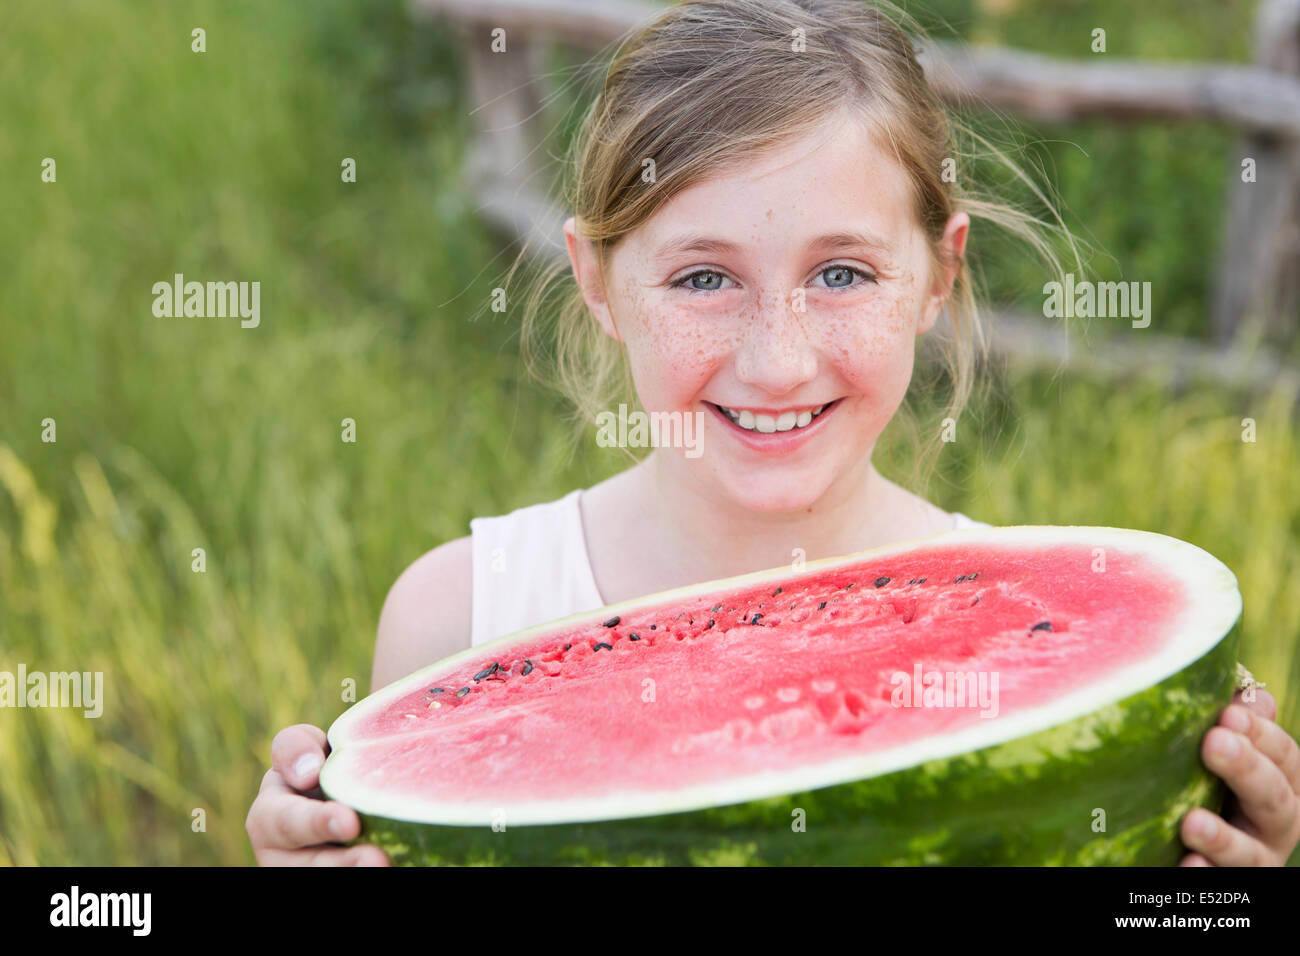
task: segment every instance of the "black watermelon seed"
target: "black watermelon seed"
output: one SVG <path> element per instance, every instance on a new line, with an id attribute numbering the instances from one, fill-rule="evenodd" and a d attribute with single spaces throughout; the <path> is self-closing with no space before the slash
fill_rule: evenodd
<path id="1" fill-rule="evenodd" d="M 764 616 L 760 613 L 756 612 L 753 616 L 750 622 L 752 624 L 757 624 L 760 618 Z"/>
<path id="2" fill-rule="evenodd" d="M 619 623 L 621 618 L 618 616 L 616 616 L 602 623 L 604 627 L 614 627 Z"/>
<path id="3" fill-rule="evenodd" d="M 882 576 L 875 579 L 873 583 L 876 588 L 879 588 L 890 582 L 891 578 L 887 576 Z"/>
<path id="4" fill-rule="evenodd" d="M 571 649 L 572 645 L 568 643 L 567 642 L 563 650 L 567 651 Z"/>
<path id="5" fill-rule="evenodd" d="M 712 608 L 710 613 L 716 613 L 722 608 L 722 604 L 720 603 Z"/>
<path id="6" fill-rule="evenodd" d="M 856 582 L 851 582 L 845 586 L 844 589 L 847 590 L 852 588 Z"/>
<path id="7" fill-rule="evenodd" d="M 640 636 L 635 633 L 629 635 L 630 640 L 636 641 L 640 640 Z"/>
<path id="8" fill-rule="evenodd" d="M 783 586 L 778 586 L 772 594 L 773 598 L 783 592 Z"/>
<path id="9" fill-rule="evenodd" d="M 435 694 L 439 693 L 443 693 L 445 689 L 441 687 L 435 687 L 430 689 L 429 693 Z"/>
<path id="10" fill-rule="evenodd" d="M 608 649 L 613 650 L 612 645 L 604 642 L 600 642 L 593 646 L 593 652 L 598 651 L 601 649 Z"/>
<path id="11" fill-rule="evenodd" d="M 1052 625 L 1050 621 L 1043 621 L 1034 625 L 1031 630 L 1035 631 L 1042 630 L 1052 632 Z"/>
<path id="12" fill-rule="evenodd" d="M 466 686 L 461 688 L 456 694 L 457 697 L 462 697 L 469 693 L 470 688 Z"/>
<path id="13" fill-rule="evenodd" d="M 978 576 L 978 572 L 968 574 L 967 580 L 974 580 Z"/>
<path id="14" fill-rule="evenodd" d="M 917 580 L 918 585 L 919 584 L 924 584 L 929 579 L 925 577 L 923 577 Z"/>
<path id="15" fill-rule="evenodd" d="M 520 675 L 526 675 L 530 673 L 533 669 L 533 665 L 531 660 L 526 659 Z"/>
<path id="16" fill-rule="evenodd" d="M 827 601 L 822 601 L 819 605 L 818 610 L 822 610 L 823 608 L 824 610 L 827 605 Z"/>
<path id="17" fill-rule="evenodd" d="M 499 663 L 494 662 L 490 667 L 486 668 L 477 674 L 473 679 L 477 682 L 495 673 L 500 667 Z"/>
<path id="18" fill-rule="evenodd" d="M 652 623 L 650 627 L 651 630 L 655 630 L 657 627 L 657 625 Z"/>
<path id="19" fill-rule="evenodd" d="M 966 580 L 966 575 L 961 575 L 954 579 L 954 583 L 958 583 Z"/>
<path id="20" fill-rule="evenodd" d="M 693 625 L 694 621 L 693 618 L 689 618 L 691 619 L 688 619 L 688 624 Z"/>
<path id="21" fill-rule="evenodd" d="M 715 624 L 715 620 L 711 618 L 708 623 L 706 630 L 712 628 Z"/>

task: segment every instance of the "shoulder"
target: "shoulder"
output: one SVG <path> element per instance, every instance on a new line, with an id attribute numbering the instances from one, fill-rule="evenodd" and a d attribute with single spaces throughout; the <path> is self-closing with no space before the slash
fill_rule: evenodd
<path id="1" fill-rule="evenodd" d="M 472 584 L 472 536 L 465 536 L 445 543 L 425 553 L 404 570 L 389 590 L 380 615 L 372 669 L 371 688 L 376 689 L 441 658 L 468 648 L 471 642 Z"/>

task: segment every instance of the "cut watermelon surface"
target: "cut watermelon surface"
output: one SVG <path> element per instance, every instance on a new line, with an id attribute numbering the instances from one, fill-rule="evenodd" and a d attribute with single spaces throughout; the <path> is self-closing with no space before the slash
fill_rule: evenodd
<path id="1" fill-rule="evenodd" d="M 606 862 L 1119 863 L 1176 861 L 1178 817 L 1217 796 L 1215 782 L 1199 764 L 1199 742 L 1231 695 L 1240 598 L 1232 572 L 1202 550 L 1165 536 L 1106 528 L 967 529 L 897 547 L 691 586 L 546 624 L 455 655 L 397 682 L 356 704 L 333 725 L 322 787 L 363 814 L 366 840 L 383 844 L 399 862 Z"/>

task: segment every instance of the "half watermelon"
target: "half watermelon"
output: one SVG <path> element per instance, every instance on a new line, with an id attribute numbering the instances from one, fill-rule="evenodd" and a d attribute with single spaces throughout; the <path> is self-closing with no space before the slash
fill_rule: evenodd
<path id="1" fill-rule="evenodd" d="M 328 731 L 332 751 L 321 773 L 322 790 L 362 814 L 362 841 L 378 843 L 399 863 L 1048 864 L 1173 864 L 1181 857 L 1177 823 L 1193 806 L 1220 806 L 1223 786 L 1199 761 L 1201 740 L 1233 693 L 1241 597 L 1230 569 L 1199 548 L 1167 536 L 1112 528 L 1028 527 L 962 530 L 889 548 L 690 586 L 548 623 L 454 655 L 379 690 L 344 713 Z"/>

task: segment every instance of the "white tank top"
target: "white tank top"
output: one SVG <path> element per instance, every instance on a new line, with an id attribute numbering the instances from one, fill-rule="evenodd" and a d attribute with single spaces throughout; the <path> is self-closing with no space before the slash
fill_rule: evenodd
<path id="1" fill-rule="evenodd" d="M 596 586 L 583 531 L 579 503 L 583 489 L 577 489 L 558 500 L 519 508 L 503 516 L 473 518 L 470 522 L 472 545 L 472 615 L 471 646 L 532 626 L 606 605 Z M 954 512 L 954 528 L 990 526 Z"/>

